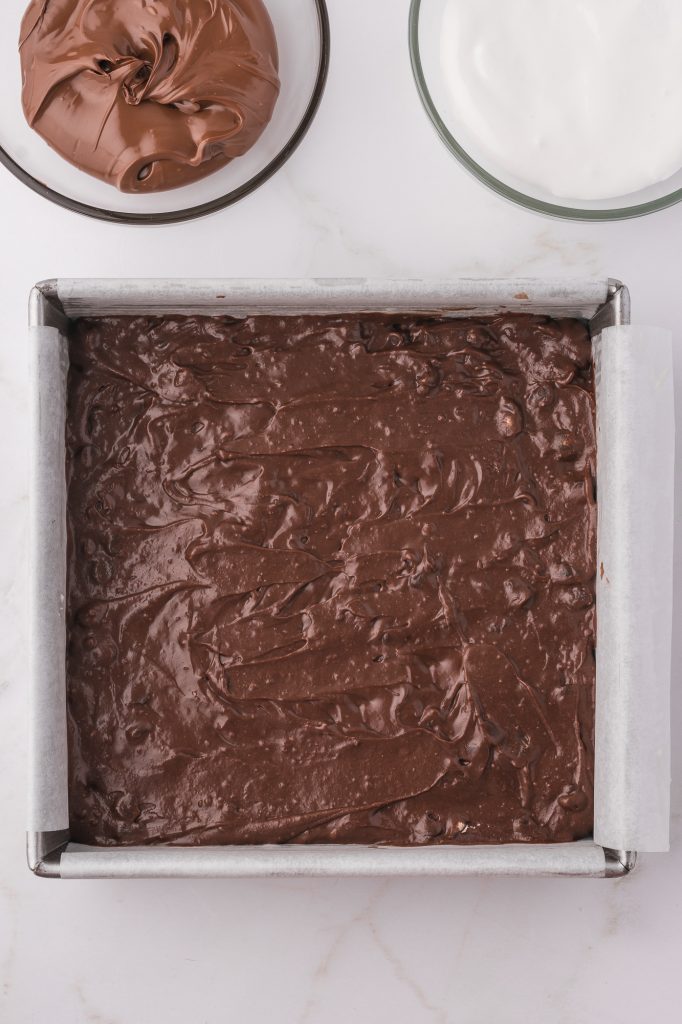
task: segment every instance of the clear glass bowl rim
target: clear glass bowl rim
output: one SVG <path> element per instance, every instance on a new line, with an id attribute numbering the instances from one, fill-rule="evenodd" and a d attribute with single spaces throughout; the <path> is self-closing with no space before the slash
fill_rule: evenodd
<path id="1" fill-rule="evenodd" d="M 509 186 L 489 172 L 466 151 L 450 132 L 440 115 L 428 88 L 421 58 L 419 43 L 419 22 L 422 0 L 411 0 L 409 16 L 409 48 L 413 74 L 422 103 L 438 134 L 451 152 L 467 170 L 496 193 L 513 202 L 533 211 L 558 218 L 587 221 L 616 221 L 642 216 L 671 207 L 682 200 L 682 187 L 656 199 L 617 208 L 581 209 L 542 201 Z"/>
<path id="2" fill-rule="evenodd" d="M 330 37 L 330 23 L 326 0 L 313 0 L 318 18 L 320 34 L 320 54 L 314 89 L 302 118 L 288 141 L 279 152 L 262 170 L 238 187 L 223 195 L 204 203 L 178 210 L 145 214 L 114 211 L 75 200 L 51 188 L 30 174 L 0 146 L 0 162 L 18 179 L 33 191 L 61 207 L 100 220 L 117 223 L 152 225 L 180 223 L 202 217 L 232 205 L 253 192 L 270 178 L 284 165 L 301 143 L 312 123 L 319 108 L 325 89 L 328 76 L 331 44 Z"/>

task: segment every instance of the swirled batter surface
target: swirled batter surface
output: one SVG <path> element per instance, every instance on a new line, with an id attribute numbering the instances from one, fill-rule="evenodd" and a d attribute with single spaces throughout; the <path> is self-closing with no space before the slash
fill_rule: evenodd
<path id="1" fill-rule="evenodd" d="M 23 19 L 20 38 L 24 113 L 30 125 L 61 155 L 81 169 L 126 192 L 154 192 L 185 185 L 204 177 L 251 149 L 270 120 L 279 92 L 277 47 L 272 24 L 262 0 L 68 0 L 31 0 Z"/>
<path id="2" fill-rule="evenodd" d="M 79 321 L 72 339 L 67 441 L 69 494 L 68 687 L 71 827 L 74 839 L 99 844 L 159 843 L 198 844 L 313 842 L 416 844 L 569 841 L 592 829 L 595 525 L 595 446 L 591 344 L 585 327 L 578 321 L 512 316 L 483 321 L 347 315 L 338 317 L 122 318 Z"/>

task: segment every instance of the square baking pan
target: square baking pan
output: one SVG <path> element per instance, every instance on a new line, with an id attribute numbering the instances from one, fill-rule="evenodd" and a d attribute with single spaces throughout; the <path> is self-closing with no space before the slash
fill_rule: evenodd
<path id="1" fill-rule="evenodd" d="M 463 875 L 484 874 L 616 877 L 629 873 L 636 863 L 636 850 L 607 847 L 589 839 L 565 844 L 414 847 L 339 846 L 141 847 L 86 847 L 70 842 L 68 823 L 65 648 L 66 542 L 65 424 L 69 322 L 83 316 L 190 314 L 244 316 L 268 313 L 281 314 L 363 312 L 430 314 L 455 318 L 518 312 L 584 319 L 594 340 L 607 328 L 623 328 L 631 321 L 628 289 L 616 280 L 543 281 L 529 280 L 462 280 L 449 282 L 338 280 L 269 281 L 237 280 L 91 280 L 56 279 L 39 283 L 29 296 L 34 421 L 31 517 L 31 619 L 29 817 L 27 840 L 29 866 L 38 876 L 60 878 L 163 877 Z M 627 731 L 621 727 L 602 742 L 609 755 L 609 778 L 625 773 Z M 600 687 L 600 665 L 597 661 L 597 694 Z M 666 536 L 660 536 L 659 547 L 668 543 Z M 612 728 L 604 718 L 601 729 Z"/>

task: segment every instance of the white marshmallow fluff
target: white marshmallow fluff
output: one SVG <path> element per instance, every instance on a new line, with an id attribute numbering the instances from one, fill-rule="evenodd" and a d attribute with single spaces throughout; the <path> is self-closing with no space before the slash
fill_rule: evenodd
<path id="1" fill-rule="evenodd" d="M 441 63 L 451 102 L 450 123 L 466 147 L 466 137 L 477 140 L 474 156 L 487 161 L 488 170 L 512 176 L 563 200 L 602 200 L 627 195 L 666 179 L 682 168 L 682 0 L 445 0 L 441 38 Z"/>

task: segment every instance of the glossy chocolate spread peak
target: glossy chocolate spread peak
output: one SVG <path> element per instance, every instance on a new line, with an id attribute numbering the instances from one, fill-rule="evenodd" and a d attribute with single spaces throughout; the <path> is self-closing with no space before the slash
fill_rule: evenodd
<path id="1" fill-rule="evenodd" d="M 71 824 L 75 840 L 99 843 L 175 843 L 346 842 L 403 844 L 567 841 L 589 834 L 592 827 L 595 551 L 595 441 L 591 344 L 580 321 L 506 316 L 489 321 L 340 316 L 81 320 L 72 339 L 68 432 L 68 686 Z"/>
<path id="2" fill-rule="evenodd" d="M 62 156 L 83 170 L 127 192 L 153 192 L 185 185 L 204 177 L 244 153 L 256 142 L 271 118 L 279 90 L 277 47 L 271 21 L 261 0 L 36 0 L 32 0 L 23 18 L 20 41 L 24 113 L 30 125 Z"/>

